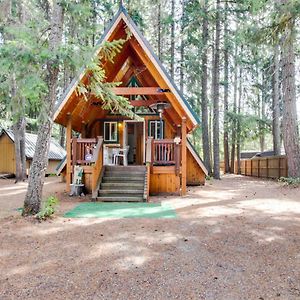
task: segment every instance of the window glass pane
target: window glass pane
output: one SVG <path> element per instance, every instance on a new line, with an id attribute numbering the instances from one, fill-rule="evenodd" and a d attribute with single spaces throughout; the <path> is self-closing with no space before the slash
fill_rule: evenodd
<path id="1" fill-rule="evenodd" d="M 150 136 L 156 139 L 155 132 L 155 121 L 151 121 L 150 124 Z"/>
<path id="2" fill-rule="evenodd" d="M 161 135 L 160 134 L 161 132 L 160 127 L 160 123 L 161 122 L 157 121 L 156 126 L 157 126 L 156 133 L 156 139 L 160 139 Z"/>
<path id="3" fill-rule="evenodd" d="M 110 123 L 106 123 L 105 121 L 104 126 L 104 139 L 105 141 L 109 141 L 110 139 Z"/>
<path id="4" fill-rule="evenodd" d="M 111 125 L 111 141 L 117 141 L 117 124 L 114 122 L 112 122 Z"/>

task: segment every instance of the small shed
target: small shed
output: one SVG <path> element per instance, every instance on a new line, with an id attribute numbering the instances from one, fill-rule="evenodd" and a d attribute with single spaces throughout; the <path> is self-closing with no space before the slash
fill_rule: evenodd
<path id="1" fill-rule="evenodd" d="M 16 167 L 15 160 L 14 135 L 11 130 L 3 130 L 0 134 L 0 173 L 15 174 Z M 46 172 L 47 175 L 56 173 L 56 168 L 58 164 L 65 156 L 66 152 L 55 139 L 51 139 L 49 152 L 48 157 L 48 166 Z M 37 134 L 25 133 L 25 147 L 26 163 L 27 175 L 29 171 L 34 153 L 37 140 Z"/>

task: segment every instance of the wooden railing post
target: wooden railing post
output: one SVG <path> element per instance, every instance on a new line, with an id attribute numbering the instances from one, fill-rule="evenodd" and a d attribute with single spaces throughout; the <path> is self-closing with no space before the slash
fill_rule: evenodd
<path id="1" fill-rule="evenodd" d="M 92 198 L 95 199 L 96 199 L 98 192 L 99 187 L 101 182 L 101 178 L 103 173 L 103 139 L 102 137 L 98 137 L 97 139 L 98 141 L 96 147 L 95 155 L 93 159 L 95 163 L 93 166 L 92 173 Z"/>
<path id="2" fill-rule="evenodd" d="M 77 155 L 77 138 L 73 138 L 72 141 L 72 160 L 73 168 L 77 163 L 78 158 Z"/>
<path id="3" fill-rule="evenodd" d="M 146 144 L 146 172 L 145 191 L 144 189 L 146 199 L 144 200 L 148 201 L 150 192 L 150 178 L 153 166 L 153 139 L 152 137 L 148 137 Z"/>
<path id="4" fill-rule="evenodd" d="M 180 172 L 180 145 L 179 143 L 175 143 L 175 151 L 174 155 L 175 163 L 175 168 L 176 176 L 179 176 Z"/>
<path id="5" fill-rule="evenodd" d="M 155 157 L 156 153 L 155 155 L 155 146 L 154 141 L 155 140 L 151 139 L 151 171 L 152 173 L 153 165 Z"/>
<path id="6" fill-rule="evenodd" d="M 70 186 L 72 179 L 72 169 L 71 171 L 72 165 L 71 157 L 72 153 L 72 147 L 71 143 L 72 135 L 72 118 L 70 114 L 68 114 L 67 118 L 66 137 L 66 149 L 67 155 L 66 174 L 66 191 L 69 192 L 70 192 L 71 186 Z"/>
<path id="7" fill-rule="evenodd" d="M 182 120 L 182 146 L 181 153 L 182 151 L 182 156 L 181 160 L 182 162 L 181 175 L 182 173 L 181 179 L 182 177 L 181 184 L 182 184 L 181 189 L 181 195 L 185 195 L 186 193 L 186 182 L 187 178 L 186 177 L 187 167 L 186 163 L 187 161 L 187 157 L 186 142 L 187 144 L 186 137 L 187 132 L 186 123 L 186 117 L 183 117 Z"/>

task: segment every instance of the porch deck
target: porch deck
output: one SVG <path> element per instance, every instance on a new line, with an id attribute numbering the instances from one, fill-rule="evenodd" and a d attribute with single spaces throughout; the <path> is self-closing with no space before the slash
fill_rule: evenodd
<path id="1" fill-rule="evenodd" d="M 73 166 L 78 165 L 82 166 L 84 174 L 83 181 L 88 192 L 92 192 L 93 198 L 102 201 L 147 201 L 150 193 L 155 194 L 162 192 L 173 193 L 179 193 L 180 189 L 180 184 L 181 168 L 180 164 L 181 160 L 181 143 L 176 143 L 170 139 L 155 140 L 148 137 L 145 148 L 145 161 L 143 165 L 116 166 L 108 165 L 104 165 L 103 150 L 104 145 L 102 137 L 97 138 L 86 138 L 82 139 L 76 138 L 72 138 L 71 149 L 71 155 L 67 161 L 70 167 L 69 179 L 67 183 L 72 181 Z"/>

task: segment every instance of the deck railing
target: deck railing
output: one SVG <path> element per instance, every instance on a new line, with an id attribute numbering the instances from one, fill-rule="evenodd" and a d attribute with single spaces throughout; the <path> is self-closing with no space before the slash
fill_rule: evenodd
<path id="1" fill-rule="evenodd" d="M 95 161 L 93 161 L 93 160 L 96 155 L 95 154 L 96 150 L 97 140 L 96 138 L 73 138 L 72 141 L 72 164 L 75 165 L 87 165 Z"/>
<path id="2" fill-rule="evenodd" d="M 180 162 L 181 156 L 180 152 L 181 144 L 176 142 L 172 139 L 153 140 L 152 138 L 149 138 L 147 142 L 146 151 L 146 161 L 150 163 L 151 166 L 156 165 L 158 166 L 175 165 L 177 175 L 180 171 Z"/>
<path id="3" fill-rule="evenodd" d="M 170 165 L 175 164 L 175 145 L 174 140 L 170 139 L 164 139 L 160 140 L 153 140 L 153 146 L 152 144 L 153 150 L 152 148 L 153 160 L 154 164 L 161 165 Z"/>

